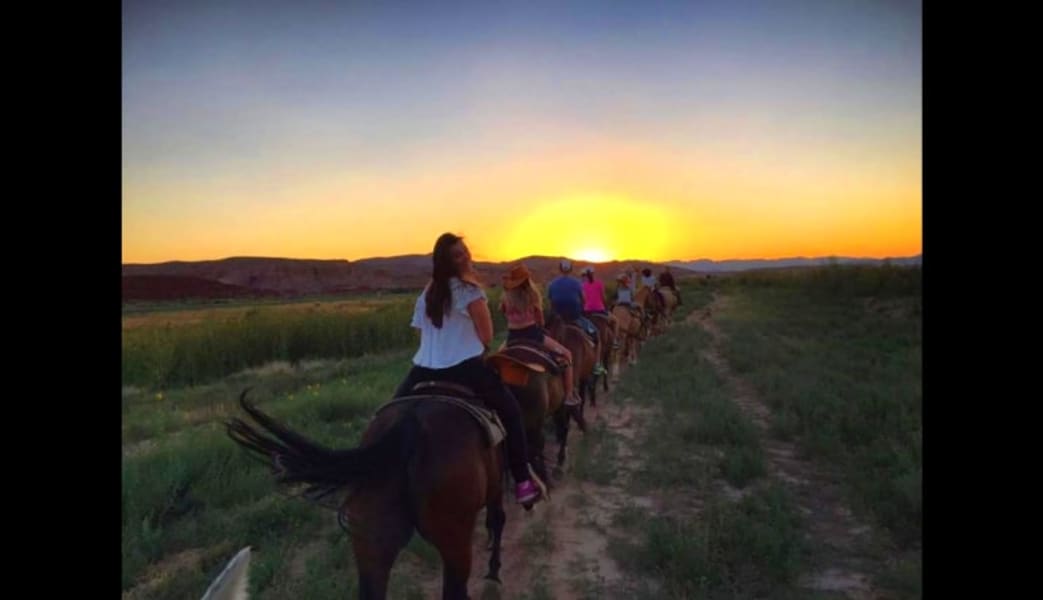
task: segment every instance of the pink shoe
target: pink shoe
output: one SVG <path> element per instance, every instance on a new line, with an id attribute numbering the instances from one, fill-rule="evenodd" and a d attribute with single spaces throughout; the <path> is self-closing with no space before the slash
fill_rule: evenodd
<path id="1" fill-rule="evenodd" d="M 532 480 L 527 480 L 516 485 L 516 496 L 518 504 L 526 504 L 536 501 L 541 495 L 541 490 L 536 486 Z"/>

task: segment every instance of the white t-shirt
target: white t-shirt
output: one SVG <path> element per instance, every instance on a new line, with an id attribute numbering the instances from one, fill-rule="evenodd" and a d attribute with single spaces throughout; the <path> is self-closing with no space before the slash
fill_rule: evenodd
<path id="1" fill-rule="evenodd" d="M 442 328 L 437 328 L 426 314 L 425 289 L 417 299 L 411 325 L 421 331 L 421 340 L 419 349 L 412 359 L 415 365 L 432 369 L 442 369 L 450 367 L 483 353 L 484 347 L 480 340 L 467 308 L 469 304 L 478 299 L 488 299 L 480 287 L 464 283 L 458 278 L 454 277 L 450 279 L 451 301 L 451 310 L 443 318 Z"/>
<path id="2" fill-rule="evenodd" d="M 644 287 L 654 288 L 656 284 L 656 279 L 654 275 L 650 275 L 648 276 L 643 276 L 641 281 Z"/>

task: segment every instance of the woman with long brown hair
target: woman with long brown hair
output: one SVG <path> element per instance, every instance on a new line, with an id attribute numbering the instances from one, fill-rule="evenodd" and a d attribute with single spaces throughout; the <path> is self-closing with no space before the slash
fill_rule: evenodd
<path id="1" fill-rule="evenodd" d="M 447 232 L 438 238 L 434 247 L 432 279 L 417 299 L 411 325 L 421 331 L 420 347 L 413 358 L 413 366 L 396 392 L 396 396 L 408 395 L 417 383 L 427 380 L 443 380 L 469 386 L 498 414 L 507 431 L 506 441 L 509 467 L 516 484 L 516 496 L 519 503 L 526 504 L 540 500 L 541 489 L 532 481 L 527 461 L 526 443 L 520 410 L 517 401 L 496 373 L 481 360 L 493 337 L 493 325 L 486 295 L 474 272 L 469 251 L 462 238 Z"/>

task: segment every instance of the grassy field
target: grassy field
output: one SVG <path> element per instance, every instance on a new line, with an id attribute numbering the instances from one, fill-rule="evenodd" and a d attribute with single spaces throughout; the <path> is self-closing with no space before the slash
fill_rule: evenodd
<path id="1" fill-rule="evenodd" d="M 326 445 L 342 447 L 355 445 L 375 408 L 387 399 L 408 368 L 409 351 L 335 361 L 317 362 L 306 369 L 261 371 L 232 377 L 220 384 L 175 390 L 162 398 L 141 395 L 124 411 L 123 508 L 123 578 L 125 591 L 141 585 L 139 598 L 183 598 L 203 590 L 235 548 L 250 544 L 256 548 L 251 585 L 258 598 L 343 598 L 354 584 L 349 547 L 342 532 L 334 526 L 333 514 L 309 504 L 275 495 L 267 470 L 251 461 L 227 439 L 218 418 L 236 412 L 235 399 L 245 384 L 257 386 L 257 404 Z M 415 544 L 409 553 L 421 567 L 434 559 L 421 544 Z M 397 577 L 394 586 L 400 596 L 412 589 L 408 577 Z M 178 569 L 186 554 L 201 561 L 194 568 Z M 200 409 L 205 414 L 193 423 L 189 415 Z"/>
<path id="2" fill-rule="evenodd" d="M 785 439 L 796 439 L 810 456 L 830 462 L 848 474 L 852 501 L 868 511 L 905 546 L 920 540 L 922 533 L 922 387 L 921 295 L 919 269 L 828 269 L 801 279 L 755 278 L 735 283 L 737 292 L 728 292 L 732 302 L 718 319 L 729 340 L 724 350 L 731 365 L 755 386 L 773 408 L 775 433 Z"/>
<path id="3" fill-rule="evenodd" d="M 649 417 L 638 446 L 642 453 L 627 486 L 635 497 L 652 495 L 673 499 L 659 515 L 632 504 L 615 514 L 615 524 L 627 532 L 610 547 L 616 560 L 641 579 L 658 581 L 656 589 L 636 589 L 638 597 L 697 598 L 797 597 L 793 584 L 804 565 L 806 550 L 801 542 L 801 522 L 785 491 L 765 480 L 764 454 L 754 427 L 730 399 L 733 392 L 700 354 L 709 339 L 696 325 L 680 324 L 644 346 L 637 366 L 630 368 L 614 396 L 648 411 Z M 704 308 L 710 301 L 712 288 L 704 286 L 685 287 L 686 312 Z M 744 492 L 739 501 L 721 492 L 724 485 Z M 600 464 L 608 461 L 603 457 L 591 462 Z"/>
<path id="4" fill-rule="evenodd" d="M 224 308 L 180 306 L 170 306 L 163 310 L 137 311 L 124 315 L 122 338 L 122 378 L 124 386 L 153 391 L 213 382 L 231 374 L 281 361 L 296 365 L 303 361 L 318 359 L 339 359 L 412 347 L 418 336 L 409 325 L 417 293 L 378 298 L 365 297 L 352 302 L 341 298 L 320 302 L 268 302 L 252 306 L 241 304 Z M 490 303 L 495 308 L 500 300 L 500 289 L 488 291 Z M 493 318 L 498 332 L 505 328 L 503 316 L 494 310 Z"/>
<path id="5" fill-rule="evenodd" d="M 217 311 L 192 322 L 168 326 L 161 312 L 124 331 L 123 447 L 123 598 L 196 598 L 239 547 L 251 545 L 256 549 L 250 584 L 254 598 L 342 598 L 354 594 L 355 578 L 348 541 L 329 511 L 275 494 L 266 468 L 248 460 L 226 437 L 219 420 L 236 413 L 238 392 L 251 385 L 258 405 L 328 446 L 354 445 L 375 408 L 388 398 L 408 368 L 417 335 L 408 326 L 414 294 L 359 308 L 320 305 L 312 310 L 272 303 Z M 754 385 L 773 409 L 773 435 L 798 442 L 811 458 L 834 466 L 843 477 L 854 506 L 894 535 L 905 555 L 889 585 L 918 596 L 921 494 L 920 331 L 919 271 L 828 269 L 814 272 L 748 275 L 685 282 L 683 308 L 676 321 L 716 299 L 723 304 L 714 314 L 728 337 L 723 350 L 734 371 Z M 665 513 L 632 504 L 616 513 L 614 526 L 629 533 L 614 542 L 610 552 L 640 580 L 658 582 L 644 597 L 795 597 L 795 581 L 807 567 L 810 551 L 801 541 L 805 526 L 787 494 L 766 475 L 764 451 L 751 423 L 731 400 L 734 393 L 700 354 L 709 339 L 698 326 L 679 324 L 642 348 L 639 365 L 628 370 L 612 397 L 650 415 L 627 493 L 681 498 Z M 618 436 L 596 426 L 573 447 L 573 476 L 600 484 L 611 481 L 620 465 Z M 419 581 L 436 575 L 440 563 L 434 550 L 416 536 L 392 573 L 392 597 L 421 598 Z M 554 530 L 536 530 L 522 544 L 538 549 L 553 540 Z M 536 585 L 529 595 L 543 598 L 548 591 Z M 505 332 L 501 317 L 495 317 L 499 340 Z"/>

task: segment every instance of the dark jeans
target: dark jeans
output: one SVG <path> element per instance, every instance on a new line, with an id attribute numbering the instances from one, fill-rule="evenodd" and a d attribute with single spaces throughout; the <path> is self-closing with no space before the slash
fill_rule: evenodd
<path id="1" fill-rule="evenodd" d="M 508 329 L 507 341 L 511 341 L 519 339 L 528 339 L 540 344 L 544 343 L 545 331 L 539 324 L 535 324 L 521 329 Z"/>
<path id="2" fill-rule="evenodd" d="M 395 393 L 395 397 L 407 395 L 416 384 L 428 380 L 441 380 L 468 386 L 485 401 L 486 405 L 498 414 L 506 429 L 506 440 L 509 468 L 516 483 L 530 479 L 527 463 L 526 439 L 519 406 L 517 400 L 495 372 L 486 366 L 479 357 L 475 357 L 445 369 L 430 369 L 414 365 Z"/>

